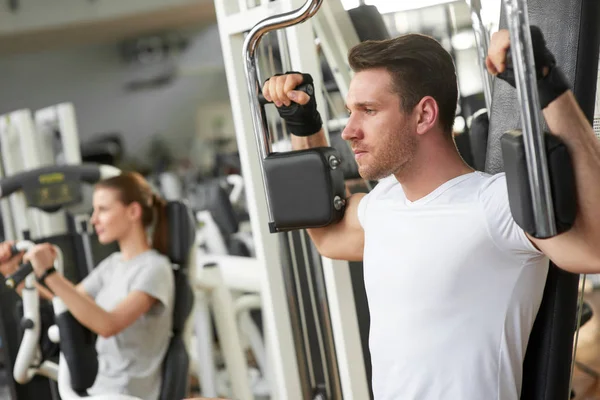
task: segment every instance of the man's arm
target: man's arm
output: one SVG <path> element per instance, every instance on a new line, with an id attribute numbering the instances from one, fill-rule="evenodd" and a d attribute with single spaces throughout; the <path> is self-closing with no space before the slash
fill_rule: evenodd
<path id="1" fill-rule="evenodd" d="M 574 225 L 569 231 L 549 239 L 538 239 L 531 237 L 532 242 L 542 251 L 558 266 L 566 270 L 576 273 L 600 273 L 600 206 L 600 144 L 594 133 L 592 128 L 577 103 L 572 92 L 568 91 L 549 104 L 544 111 L 544 116 L 551 132 L 560 137 L 569 150 L 573 164 L 575 177 L 578 212 Z"/>
<path id="2" fill-rule="evenodd" d="M 362 261 L 364 246 L 364 231 L 358 219 L 358 205 L 364 193 L 351 195 L 347 188 L 346 190 L 347 199 L 344 215 L 341 221 L 335 224 L 320 228 L 306 229 L 308 233 L 320 254 L 328 258 L 352 261 Z M 293 90 L 303 82 L 303 74 L 289 74 L 273 77 L 266 82 L 263 87 L 263 94 L 266 99 L 273 102 L 277 107 L 289 106 L 292 101 L 304 106 L 314 100 L 306 93 Z M 294 150 L 299 150 L 317 147 L 325 147 L 329 145 L 321 126 L 318 132 L 302 136 L 294 135 L 293 128 L 290 128 L 292 146 Z M 315 125 L 314 119 L 306 125 Z M 296 125 L 300 122 L 296 120 Z"/>
<path id="3" fill-rule="evenodd" d="M 550 102 L 543 112 L 549 130 L 562 139 L 569 151 L 573 164 L 575 177 L 578 212 L 574 225 L 569 231 L 548 239 L 538 239 L 528 235 L 531 241 L 559 267 L 574 273 L 600 273 L 600 202 L 600 145 L 590 125 L 571 91 L 567 90 Z M 489 72 L 493 74 L 502 73 L 506 68 L 506 54 L 510 46 L 508 31 L 502 30 L 493 35 L 486 63 Z M 549 70 L 545 69 L 543 75 L 547 74 Z"/>

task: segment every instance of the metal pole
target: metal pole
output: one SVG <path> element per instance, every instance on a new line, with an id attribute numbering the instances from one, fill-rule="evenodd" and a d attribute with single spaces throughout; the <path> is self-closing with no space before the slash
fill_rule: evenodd
<path id="1" fill-rule="evenodd" d="M 261 159 L 260 168 L 263 186 L 265 193 L 268 193 L 264 166 L 262 162 L 271 152 L 268 129 L 264 107 L 260 104 L 258 96 L 262 87 L 258 79 L 258 73 L 255 54 L 259 43 L 263 35 L 271 31 L 284 28 L 301 23 L 312 17 L 317 12 L 321 5 L 323 0 L 307 0 L 305 4 L 300 8 L 296 10 L 267 18 L 261 21 L 252 28 L 245 39 L 243 46 L 243 54 L 245 62 L 245 69 L 254 131 Z M 273 216 L 269 196 L 267 195 L 266 199 L 269 222 L 273 222 Z"/>
<path id="2" fill-rule="evenodd" d="M 481 0 L 467 0 L 467 4 L 470 6 L 472 25 L 478 53 L 478 59 L 483 87 L 486 106 L 489 113 L 491 109 L 492 99 L 493 76 L 487 72 L 485 62 L 487 56 L 489 45 L 489 33 L 483 22 L 481 15 Z"/>
<path id="3" fill-rule="evenodd" d="M 512 57 L 518 96 L 522 112 L 521 116 L 526 158 L 536 229 L 536 236 L 542 238 L 550 237 L 556 235 L 556 228 L 546 154 L 545 145 L 540 114 L 540 104 L 538 95 L 537 82 L 526 0 L 503 0 L 509 26 Z"/>

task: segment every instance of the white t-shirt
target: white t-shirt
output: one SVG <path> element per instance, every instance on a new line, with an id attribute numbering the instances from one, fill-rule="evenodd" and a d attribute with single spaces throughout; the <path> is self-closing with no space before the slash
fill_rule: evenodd
<path id="1" fill-rule="evenodd" d="M 518 400 L 521 392 L 522 366 L 529 335 L 542 299 L 549 263 L 547 258 L 534 247 L 514 220 L 510 210 L 504 173 L 493 176 L 475 171 L 448 181 L 426 196 L 414 202 L 409 202 L 394 175 L 384 179 L 358 204 L 359 219 L 365 231 L 364 276 L 371 321 L 369 342 L 371 351 L 374 395 L 376 400 L 437 400 L 444 399 L 477 400 Z"/>
<path id="2" fill-rule="evenodd" d="M 98 337 L 96 343 L 96 349 L 98 353 L 99 371 L 93 386 L 87 391 L 93 395 L 116 393 L 130 395 L 146 400 L 155 400 L 159 398 L 162 379 L 162 364 L 171 338 L 174 296 L 174 278 L 170 260 L 154 250 L 149 250 L 125 262 L 118 251 L 101 262 L 81 283 L 88 294 L 93 297 L 98 305 L 108 311 L 112 310 L 131 292 L 135 290 L 142 291 L 159 300 L 149 311 L 120 333 L 108 338 Z"/>

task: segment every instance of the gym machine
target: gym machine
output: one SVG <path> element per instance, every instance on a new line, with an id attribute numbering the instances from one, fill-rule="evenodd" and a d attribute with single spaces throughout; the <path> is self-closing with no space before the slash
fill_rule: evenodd
<path id="1" fill-rule="evenodd" d="M 522 119 L 523 133 L 493 133 L 492 141 L 483 148 L 488 150 L 486 170 L 495 173 L 502 169 L 502 161 L 498 162 L 499 151 L 503 152 L 507 169 L 511 206 L 515 211 L 515 219 L 528 232 L 538 237 L 550 237 L 568 228 L 572 221 L 573 211 L 572 192 L 573 184 L 568 154 L 561 145 L 542 133 L 539 106 L 529 30 L 527 3 L 523 0 L 503 0 L 512 39 L 512 57 L 517 75 L 517 91 Z M 570 361 L 576 315 L 577 277 L 551 266 L 543 299 L 533 330 L 525 359 L 522 398 L 547 399 L 557 396 L 568 398 Z M 264 223 L 271 222 L 271 232 L 279 214 L 270 208 L 275 202 L 268 184 L 270 177 L 262 164 L 270 154 L 264 114 L 257 99 L 261 83 L 252 66 L 244 70 L 227 56 L 239 50 L 240 39 L 233 34 L 239 31 L 226 24 L 221 37 L 225 52 L 229 81 L 239 86 L 243 72 L 247 72 L 249 100 L 239 98 L 240 92 L 230 88 L 240 148 L 247 149 L 247 154 L 243 154 L 242 161 L 247 180 L 251 177 L 255 184 L 262 183 L 264 193 L 259 193 L 260 187 L 247 185 L 253 192 L 250 197 L 255 202 L 250 209 L 251 215 Z M 544 25 L 543 31 L 552 32 L 558 26 L 568 29 L 557 20 L 567 14 L 583 19 L 572 21 L 579 30 L 574 40 L 591 36 L 591 56 L 579 52 L 559 62 L 569 66 L 574 62 L 578 67 L 567 70 L 591 75 L 597 73 L 598 51 L 598 34 L 593 31 L 594 16 L 598 16 L 598 6 L 585 1 L 572 1 L 565 5 L 547 6 L 533 0 L 537 25 Z M 316 78 L 315 86 L 319 86 L 318 73 L 304 57 L 307 53 L 298 51 L 289 55 L 303 58 L 292 69 L 309 73 Z M 289 12 L 281 16 L 279 23 L 289 17 L 300 23 L 309 14 L 315 12 L 315 2 L 307 2 L 302 8 L 307 14 Z M 583 108 L 589 108 L 589 91 L 579 85 L 574 88 L 575 95 L 584 103 Z M 256 241 L 263 246 L 272 243 L 265 233 L 265 227 L 254 223 L 253 230 L 261 235 Z M 229 8 L 217 7 L 220 25 L 237 6 L 229 3 Z M 245 43 L 254 45 L 252 33 L 257 33 L 258 29 L 251 30 L 238 18 L 240 30 L 250 30 Z M 277 282 L 282 278 L 276 268 L 268 267 L 269 280 Z M 249 123 L 253 123 L 258 143 L 252 143 L 252 136 L 245 131 Z M 262 17 L 266 10 L 257 7 L 246 14 Z M 497 94 L 486 88 L 488 105 Z M 561 166 L 562 175 L 547 170 Z M 501 113 L 505 107 L 498 106 L 489 111 Z M 246 107 L 250 107 L 254 115 L 244 114 Z M 271 253 L 261 249 L 265 258 L 270 257 Z M 263 35 L 268 23 L 260 25 Z M 304 31 L 303 38 L 310 37 L 311 32 Z M 336 357 L 344 350 L 336 347 Z M 567 11 L 567 7 L 575 7 L 576 12 Z M 247 64 L 249 52 L 243 52 Z M 354 395 L 349 390 L 343 397 Z M 298 33 L 290 31 L 288 38 Z M 330 303 L 332 313 L 336 305 Z M 497 86 L 493 80 L 488 86 Z M 512 120 L 505 115 L 503 121 Z M 554 15 L 548 15 L 550 7 Z M 576 50 L 578 46 L 575 42 L 572 46 Z M 334 399 L 336 394 L 327 393 Z M 556 26 L 549 26 L 549 20 Z"/>
<path id="2" fill-rule="evenodd" d="M 25 281 L 23 300 L 24 317 L 22 327 L 24 331 L 13 368 L 15 381 L 20 384 L 26 384 L 37 375 L 42 375 L 58 382 L 58 392 L 61 399 L 67 400 L 83 398 L 95 399 L 136 400 L 131 396 L 108 394 L 87 397 L 87 391 L 94 383 L 98 369 L 94 335 L 71 315 L 60 298 L 54 296 L 52 303 L 57 327 L 49 327 L 48 336 L 51 341 L 60 344 L 60 353 L 58 361 L 46 360 L 38 347 L 41 331 L 39 300 L 32 266 L 28 263 L 20 266 L 17 271 L 5 279 L 5 286 L 11 290 L 17 287 L 21 281 Z M 193 264 L 194 256 L 195 225 L 187 204 L 180 201 L 167 202 L 166 209 L 169 242 L 166 254 L 173 266 L 175 296 L 173 311 L 173 331 L 163 365 L 163 375 L 160 395 L 161 399 L 183 398 L 187 395 L 189 358 L 184 342 L 189 318 L 193 307 L 193 294 L 189 281 L 189 266 Z M 79 203 L 82 197 L 82 183 L 93 183 L 120 174 L 120 170 L 112 166 L 83 164 L 44 167 L 22 173 L 0 180 L 0 197 L 8 196 L 18 191 L 23 192 L 27 200 L 27 205 L 47 212 L 55 212 Z M 75 246 L 74 242 L 79 235 L 70 235 L 60 242 L 60 237 L 39 238 L 34 242 L 48 242 L 54 245 L 59 254 L 55 268 L 72 282 L 77 283 L 82 276 L 73 271 L 75 266 L 69 253 Z M 26 242 L 19 241 L 16 250 L 31 246 L 34 241 Z M 113 245 L 106 246 L 111 253 L 117 250 Z M 52 398 L 60 398 L 54 393 Z"/>
<path id="3" fill-rule="evenodd" d="M 2 334 L 5 355 L 4 368 L 12 369 L 15 382 L 11 390 L 13 398 L 58 398 L 61 388 L 54 385 L 60 376 L 58 365 L 53 359 L 55 347 L 39 349 L 40 337 L 47 334 L 41 331 L 42 319 L 41 302 L 34 284 L 35 280 L 30 266 L 25 265 L 12 276 L 6 277 L 5 284 L 0 287 L 0 300 L 2 304 Z M 82 182 L 92 183 L 104 178 L 120 173 L 115 167 L 88 165 L 49 166 L 18 173 L 0 180 L 0 198 L 4 199 L 18 193 L 23 196 L 25 208 L 39 210 L 42 216 L 78 205 L 82 199 Z M 93 256 L 81 257 L 83 236 L 68 232 L 55 233 L 48 236 L 23 241 L 19 240 L 18 250 L 25 250 L 36 242 L 48 242 L 53 244 L 60 250 L 61 258 L 57 267 L 70 281 L 79 282 L 94 265 L 78 268 Z M 21 299 L 13 290 L 25 279 L 25 288 Z M 53 307 L 56 314 L 62 313 L 56 299 Z M 21 308 L 23 317 L 20 324 L 18 316 Z M 48 338 L 51 342 L 53 335 L 49 332 Z M 102 256 L 98 252 L 94 256 Z"/>
<path id="4" fill-rule="evenodd" d="M 310 73 L 315 81 L 315 87 L 322 87 L 322 74 L 315 41 L 315 30 L 320 31 L 319 40 L 330 65 L 335 65 L 333 78 L 341 92 L 348 87 L 350 72 L 345 64 L 334 64 L 336 58 L 340 63 L 345 57 L 344 51 L 359 41 L 347 11 L 338 0 L 329 0 L 322 2 L 291 0 L 270 2 L 262 1 L 254 6 L 235 0 L 216 0 L 215 4 L 241 161 L 253 236 L 256 248 L 256 257 L 262 267 L 260 276 L 265 335 L 271 378 L 272 397 L 277 399 L 332 398 L 362 399 L 369 398 L 369 387 L 351 272 L 347 262 L 326 259 L 319 256 L 305 232 L 300 231 L 271 233 L 265 221 L 269 220 L 258 152 L 263 150 L 257 144 L 252 125 L 255 117 L 252 113 L 246 74 L 246 65 L 249 55 L 247 44 L 254 40 L 257 47 L 251 57 L 262 56 L 257 61 L 262 81 L 268 77 L 267 67 L 272 64 L 273 52 L 267 45 L 278 41 L 283 70 L 297 70 Z M 275 30 L 263 37 L 267 47 L 256 43 L 258 38 L 263 35 L 274 20 L 283 23 L 288 28 Z M 317 101 L 321 115 L 328 115 L 324 94 L 316 91 Z M 272 144 L 274 149 L 285 148 L 283 140 Z M 310 9 L 318 12 L 309 20 Z"/>
<path id="5" fill-rule="evenodd" d="M 489 138 L 486 137 L 485 171 L 491 173 L 506 172 L 511 210 L 516 221 L 524 230 L 536 237 L 550 237 L 570 228 L 575 215 L 574 186 L 571 161 L 562 143 L 544 132 L 537 87 L 529 23 L 538 26 L 548 39 L 560 37 L 560 43 L 549 41 L 547 45 L 557 59 L 557 63 L 565 73 L 575 96 L 590 123 L 593 118 L 596 89 L 587 82 L 597 80 L 600 33 L 597 27 L 600 13 L 600 3 L 581 0 L 558 1 L 530 0 L 503 0 L 500 28 L 509 28 L 511 39 L 511 54 L 517 90 L 496 79 L 493 85 L 489 124 Z M 546 281 L 543 298 L 530 336 L 524 360 L 521 399 L 545 400 L 570 397 L 574 333 L 583 310 L 577 308 L 578 275 L 566 272 L 551 263 Z M 575 33 L 567 38 L 562 34 L 568 30 Z M 522 117 L 518 120 L 513 116 L 517 114 Z"/>
<path id="6" fill-rule="evenodd" d="M 89 218 L 91 186 L 83 186 L 78 188 L 79 203 L 50 212 L 28 206 L 28 199 L 25 192 L 19 191 L 10 196 L 3 196 L 0 200 L 4 233 L 4 240 L 29 240 L 36 241 L 42 238 L 48 238 L 64 250 L 67 263 L 66 275 L 76 283 L 93 268 L 95 263 L 99 261 L 113 249 L 100 246 L 87 223 Z M 57 165 L 79 165 L 81 160 L 75 115 L 73 105 L 69 103 L 63 103 L 33 112 L 26 110 L 19 110 L 0 117 L 0 142 L 2 158 L 0 178 L 12 177 L 24 172 Z M 0 301 L 2 305 L 0 332 L 3 342 L 4 367 L 10 369 L 14 362 L 18 351 L 20 330 L 15 325 L 21 314 L 21 298 L 11 291 L 4 288 L 0 290 Z M 9 382 L 11 397 L 47 399 L 56 388 L 46 379 L 36 376 L 27 384 L 15 384 Z M 61 184 L 60 180 L 65 176 L 47 174 L 40 185 Z M 52 316 L 51 306 L 43 302 L 42 312 L 43 320 Z M 56 194 L 45 188 L 39 194 L 50 198 Z M 73 183 L 63 183 L 65 188 L 72 187 Z"/>
<path id="7" fill-rule="evenodd" d="M 266 353 L 261 331 L 249 313 L 261 309 L 260 263 L 253 255 L 252 249 L 247 247 L 248 240 L 239 234 L 239 222 L 232 204 L 240 195 L 241 177 L 230 179 L 237 185 L 229 196 L 217 181 L 199 184 L 189 196 L 189 202 L 196 215 L 199 226 L 196 237 L 196 261 L 197 269 L 193 283 L 196 295 L 195 319 L 195 362 L 203 396 L 209 397 L 224 396 L 239 399 L 248 399 L 269 394 Z M 226 370 L 224 375 L 218 372 L 212 347 L 213 329 L 213 319 Z M 251 372 L 246 359 L 245 348 L 251 348 L 258 368 Z"/>

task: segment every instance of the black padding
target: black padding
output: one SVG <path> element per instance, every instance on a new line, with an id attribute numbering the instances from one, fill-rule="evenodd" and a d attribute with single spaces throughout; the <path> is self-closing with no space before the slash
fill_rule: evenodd
<path id="1" fill-rule="evenodd" d="M 569 382 L 573 340 L 573 329 L 575 325 L 578 284 L 578 277 L 551 265 L 547 280 L 543 299 L 530 336 L 524 362 L 521 400 L 542 400 L 567 399 L 569 395 Z M 530 24 L 539 26 L 544 34 L 549 50 L 555 55 L 557 62 L 572 85 L 575 96 L 589 121 L 593 119 L 600 39 L 599 19 L 600 15 L 600 2 L 596 0 L 528 0 Z M 520 109 L 516 96 L 516 90 L 503 81 L 496 78 L 494 84 L 486 167 L 487 172 L 495 173 L 503 171 L 503 165 L 499 140 L 505 132 L 520 127 Z M 500 28 L 507 27 L 503 8 Z"/>
<path id="2" fill-rule="evenodd" d="M 383 18 L 376 6 L 370 5 L 361 5 L 353 9 L 348 10 L 349 15 L 355 28 L 357 34 L 360 41 L 373 40 L 384 40 L 390 38 L 390 34 Z"/>
<path id="3" fill-rule="evenodd" d="M 189 280 L 190 263 L 194 259 L 190 257 L 195 243 L 195 221 L 189 206 L 184 201 L 172 201 L 167 204 L 167 216 L 169 224 L 169 252 L 168 256 L 173 264 L 177 264 L 178 268 L 174 269 L 174 275 L 175 297 L 173 313 L 173 334 L 163 364 L 163 377 L 160 396 L 161 400 L 181 399 L 187 396 L 189 365 L 189 356 L 183 340 L 185 325 L 192 311 L 194 302 L 194 295 Z"/>
<path id="4" fill-rule="evenodd" d="M 124 154 L 124 145 L 122 135 L 118 133 L 105 133 L 93 135 L 93 138 L 81 143 L 80 148 L 82 160 L 85 162 L 96 163 L 110 165 L 116 165 L 120 163 Z"/>
<path id="5" fill-rule="evenodd" d="M 95 338 L 93 334 L 73 317 L 70 312 L 67 311 L 55 317 L 60 334 L 60 345 L 61 351 L 67 362 L 69 369 L 72 389 L 78 393 L 83 393 L 92 386 L 96 378 L 98 371 L 98 364 L 97 353 L 95 347 Z"/>
<path id="6" fill-rule="evenodd" d="M 471 149 L 473 160 L 473 169 L 480 171 L 485 171 L 488 140 L 489 128 L 489 118 L 487 110 L 481 110 L 476 114 L 474 114 L 469 131 L 469 136 Z"/>
<path id="7" fill-rule="evenodd" d="M 182 399 L 187 397 L 188 382 L 189 358 L 182 336 L 178 335 L 171 340 L 163 366 L 163 376 L 160 396 L 160 400 L 165 400 Z"/>
<path id="8" fill-rule="evenodd" d="M 187 271 L 183 270 L 174 270 L 175 296 L 173 316 L 173 331 L 175 335 L 179 334 L 184 330 L 186 322 L 192 310 L 194 301 L 194 295 L 189 282 Z"/>
<path id="9" fill-rule="evenodd" d="M 573 225 L 575 221 L 577 212 L 577 196 L 574 171 L 572 159 L 566 146 L 556 135 L 546 134 L 545 139 L 549 174 L 552 192 L 552 197 L 554 206 L 556 227 L 559 234 L 570 229 Z"/>
<path id="10" fill-rule="evenodd" d="M 313 227 L 322 227 L 339 221 L 343 215 L 343 209 L 335 209 L 336 198 L 345 199 L 344 175 L 339 163 L 335 168 L 331 166 L 330 159 L 334 158 L 340 162 L 340 157 L 335 149 L 328 147 L 320 147 L 306 150 L 302 150 L 283 153 L 272 153 L 263 162 L 267 180 L 268 190 L 274 222 L 274 226 L 270 227 L 271 231 L 285 231 Z"/>
<path id="11" fill-rule="evenodd" d="M 573 337 L 573 329 L 575 325 L 579 276 L 564 271 L 551 264 L 546 282 L 543 298 L 529 340 L 523 367 L 523 374 L 521 400 L 544 400 L 567 399 L 569 395 L 570 372 Z"/>
<path id="12" fill-rule="evenodd" d="M 227 191 L 221 187 L 218 181 L 214 180 L 200 184 L 195 188 L 191 198 L 191 205 L 194 210 L 199 211 L 208 210 L 225 239 L 239 230 L 239 222 L 237 214 L 230 201 Z"/>
<path id="13" fill-rule="evenodd" d="M 501 143 L 508 189 L 511 213 L 519 226 L 534 237 L 543 238 L 536 230 L 531 191 L 529 183 L 523 133 L 517 129 L 506 133 L 501 139 Z M 565 145 L 557 136 L 547 133 L 544 134 L 548 164 L 548 170 L 551 187 L 551 195 L 553 203 L 557 233 L 561 233 L 570 229 L 575 220 L 577 210 L 575 180 L 571 157 Z"/>
<path id="14" fill-rule="evenodd" d="M 233 256 L 246 257 L 250 257 L 251 255 L 250 251 L 248 247 L 245 242 L 239 239 L 234 237 L 229 241 L 228 248 L 228 254 Z"/>
<path id="15" fill-rule="evenodd" d="M 196 228 L 193 216 L 188 206 L 183 201 L 172 201 L 167 203 L 166 210 L 169 227 L 168 253 L 167 255 L 170 259 L 172 263 L 180 265 L 180 267 L 187 266 L 190 251 L 194 243 Z"/>

